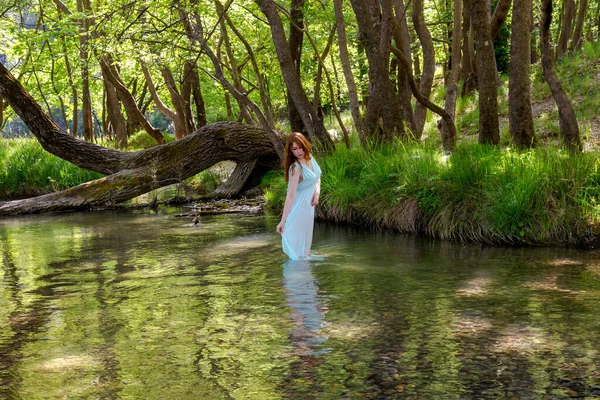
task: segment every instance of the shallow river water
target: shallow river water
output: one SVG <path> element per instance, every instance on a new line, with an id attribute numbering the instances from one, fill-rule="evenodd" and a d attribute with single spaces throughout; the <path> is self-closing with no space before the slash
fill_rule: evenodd
<path id="1" fill-rule="evenodd" d="M 231 214 L 204 217 L 196 227 L 189 218 L 176 218 L 177 208 L 158 211 L 111 211 L 0 219 L 0 399 L 494 399 L 600 398 L 600 254 L 561 248 L 493 248 L 450 243 L 318 223 L 312 248 L 317 255 L 312 261 L 286 262 L 272 216 Z"/>

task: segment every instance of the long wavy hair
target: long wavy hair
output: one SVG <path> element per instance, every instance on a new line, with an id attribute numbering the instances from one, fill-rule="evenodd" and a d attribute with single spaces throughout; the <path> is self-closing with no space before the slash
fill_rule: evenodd
<path id="1" fill-rule="evenodd" d="M 284 166 L 285 180 L 289 182 L 289 172 L 290 166 L 296 161 L 296 158 L 292 152 L 292 147 L 293 143 L 295 143 L 304 150 L 304 160 L 309 161 L 312 153 L 312 148 L 310 143 L 302 133 L 296 132 L 292 132 L 287 140 L 285 149 Z"/>

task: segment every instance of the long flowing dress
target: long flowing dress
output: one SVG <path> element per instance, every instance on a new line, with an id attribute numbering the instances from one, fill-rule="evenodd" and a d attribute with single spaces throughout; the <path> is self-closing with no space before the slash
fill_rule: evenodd
<path id="1" fill-rule="evenodd" d="M 282 238 L 282 247 L 285 254 L 292 260 L 300 260 L 309 257 L 313 234 L 314 218 L 314 208 L 311 203 L 316 187 L 321 175 L 321 170 L 315 159 L 311 155 L 310 162 L 312 169 L 297 162 L 294 164 L 301 172 L 302 181 L 298 185 L 296 195 L 290 211 L 285 222 Z"/>

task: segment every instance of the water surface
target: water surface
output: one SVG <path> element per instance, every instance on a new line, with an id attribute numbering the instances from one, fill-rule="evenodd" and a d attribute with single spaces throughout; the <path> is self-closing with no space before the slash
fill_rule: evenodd
<path id="1" fill-rule="evenodd" d="M 468 246 L 322 224 L 316 226 L 313 250 L 321 256 L 309 261 L 291 262 L 281 252 L 275 217 L 250 215 L 203 216 L 200 226 L 173 215 L 179 210 L 169 209 L 156 213 L 148 211 L 114 211 L 0 219 L 0 399 L 96 399 L 388 399 L 543 398 L 600 397 L 600 258 L 596 253 L 560 248 L 494 248 Z"/>

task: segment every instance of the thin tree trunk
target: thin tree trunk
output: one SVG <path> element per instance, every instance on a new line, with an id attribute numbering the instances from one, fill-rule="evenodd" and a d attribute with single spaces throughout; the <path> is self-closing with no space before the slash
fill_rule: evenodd
<path id="1" fill-rule="evenodd" d="M 153 127 L 142 113 L 138 107 L 134 97 L 130 93 L 121 80 L 118 72 L 110 56 L 108 55 L 103 55 L 100 60 L 100 66 L 109 81 L 113 84 L 116 89 L 120 99 L 122 102 L 129 119 L 137 124 L 140 124 L 145 131 L 160 144 L 164 144 L 165 140 L 160 130 Z"/>
<path id="2" fill-rule="evenodd" d="M 320 106 L 320 99 L 321 87 L 323 71 L 323 63 L 319 62 L 317 69 L 317 73 L 315 79 L 314 91 L 313 100 L 313 108 L 318 109 Z M 326 46 L 320 59 L 324 60 L 327 56 L 331 47 L 335 33 L 335 24 L 330 31 L 330 34 L 327 41 Z M 318 52 L 315 56 L 319 57 Z"/>
<path id="3" fill-rule="evenodd" d="M 533 147 L 535 143 L 535 138 L 530 96 L 531 87 L 530 74 L 530 40 L 529 31 L 531 23 L 530 19 L 532 0 L 514 0 L 514 5 L 511 24 L 512 28 L 510 53 L 509 92 L 508 104 L 509 108 L 509 126 L 513 144 L 520 148 L 526 148 Z"/>
<path id="4" fill-rule="evenodd" d="M 455 117 L 457 90 L 457 84 L 461 69 L 461 45 L 460 41 L 462 37 L 462 0 L 458 0 L 454 2 L 454 25 L 452 35 L 452 55 L 451 70 L 446 83 L 446 91 L 444 108 L 454 121 Z M 447 124 L 440 124 L 440 129 L 442 141 L 442 145 L 445 151 L 450 152 L 454 150 L 456 142 L 456 132 L 449 129 Z"/>
<path id="5" fill-rule="evenodd" d="M 413 0 L 413 7 L 412 18 L 414 26 L 420 41 L 423 53 L 423 70 L 419 84 L 419 91 L 428 99 L 431 93 L 435 69 L 435 52 L 431 35 L 425 24 L 423 6 L 423 0 Z M 428 109 L 418 102 L 415 107 L 414 115 L 415 123 L 415 130 L 416 138 L 420 140 L 423 130 Z"/>
<path id="6" fill-rule="evenodd" d="M 587 0 L 580 0 L 578 13 L 577 16 L 577 20 L 576 25 L 571 43 L 570 50 L 574 50 L 580 48 L 583 42 L 583 29 L 587 8 Z"/>
<path id="7" fill-rule="evenodd" d="M 497 97 L 496 80 L 497 73 L 494 50 L 489 25 L 489 11 L 486 3 L 479 0 L 469 0 L 469 13 L 477 47 L 476 54 L 479 96 L 479 143 L 499 144 L 499 127 Z"/>
<path id="8" fill-rule="evenodd" d="M 185 119 L 186 111 L 185 113 L 182 97 L 177 88 L 176 83 L 171 71 L 168 67 L 161 67 L 161 74 L 165 82 L 170 95 L 171 101 L 175 110 L 173 119 L 175 127 L 175 134 L 176 140 L 186 136 L 191 132 Z"/>
<path id="9" fill-rule="evenodd" d="M 544 76 L 551 89 L 559 111 L 559 123 L 562 139 L 565 145 L 572 151 L 581 151 L 581 145 L 577 120 L 571 103 L 565 93 L 559 80 L 554 71 L 552 46 L 550 40 L 550 27 L 552 19 L 552 11 L 553 7 L 552 0 L 543 0 L 542 4 L 541 33 L 542 64 L 544 71 Z"/>
<path id="10" fill-rule="evenodd" d="M 530 15 L 530 43 L 531 41 L 530 50 L 530 63 L 533 64 L 537 63 L 537 43 L 535 34 L 535 30 L 536 24 L 535 26 L 534 11 L 533 13 L 534 8 L 532 5 Z M 534 0 L 532 0 L 532 4 Z"/>
<path id="11" fill-rule="evenodd" d="M 297 27 L 303 27 L 304 23 L 304 19 L 303 8 L 306 0 L 290 0 L 289 38 L 288 43 L 289 49 L 295 72 L 299 77 L 301 73 L 301 64 L 303 41 L 304 33 Z M 287 96 L 287 102 L 290 125 L 293 132 L 300 132 L 304 134 L 308 133 L 303 121 L 302 117 L 295 104 L 293 96 L 288 87 Z"/>
<path id="12" fill-rule="evenodd" d="M 407 72 L 402 64 L 398 62 L 398 78 L 397 82 L 398 88 L 398 96 L 403 113 L 404 118 L 410 131 L 412 136 L 416 137 L 415 128 L 415 123 L 414 114 L 411 101 L 412 97 L 410 86 L 408 81 L 409 73 L 412 74 L 412 70 Z M 395 0 L 394 5 L 396 27 L 393 32 L 394 39 L 397 48 L 401 49 L 409 61 L 409 65 L 412 69 L 410 41 L 410 36 L 406 16 L 406 9 L 403 0 Z"/>
<path id="13" fill-rule="evenodd" d="M 108 117 L 118 149 L 125 149 L 127 146 L 127 125 L 121 111 L 121 104 L 120 104 L 116 88 L 103 73 L 106 96 Z"/>
<path id="14" fill-rule="evenodd" d="M 573 19 L 575 12 L 575 0 L 565 0 L 565 9 L 564 14 L 562 20 L 561 31 L 558 43 L 556 49 L 556 53 L 555 58 L 560 59 L 567 50 L 568 43 L 571 33 Z"/>
<path id="15" fill-rule="evenodd" d="M 257 85 L 259 92 L 264 114 L 268 121 L 273 121 L 273 107 L 269 96 L 267 93 L 264 80 L 264 75 L 260 69 L 253 50 L 249 43 L 241 32 L 240 32 L 227 14 L 224 15 L 230 28 L 243 44 L 251 61 L 257 80 Z"/>
<path id="16" fill-rule="evenodd" d="M 244 93 L 246 92 L 241 82 L 240 69 L 230 42 L 226 24 L 226 20 L 224 17 L 224 13 L 223 7 L 220 2 L 220 0 L 216 0 L 214 2 L 219 18 L 219 24 L 221 32 L 221 35 L 227 56 L 229 60 L 231 76 L 233 85 L 239 92 Z M 240 115 L 247 123 L 252 124 L 253 122 L 252 118 L 245 104 L 237 102 L 240 110 Z"/>
<path id="17" fill-rule="evenodd" d="M 346 34 L 342 6 L 342 0 L 333 0 L 336 19 L 336 25 L 338 40 L 338 45 L 340 52 L 340 58 L 348 91 L 349 100 L 351 113 L 356 131 L 358 132 L 360 140 L 364 143 L 365 139 L 365 134 L 362 117 L 360 113 L 360 109 L 356 85 L 354 80 L 354 76 L 352 72 L 348 50 Z"/>
<path id="18" fill-rule="evenodd" d="M 92 104 L 91 99 L 89 73 L 89 40 L 90 18 L 86 15 L 92 11 L 88 0 L 77 0 L 77 9 L 79 13 L 85 14 L 80 22 L 80 33 L 79 37 L 80 43 L 80 54 L 79 52 L 82 84 L 82 114 L 84 139 L 91 142 L 93 138 Z"/>

